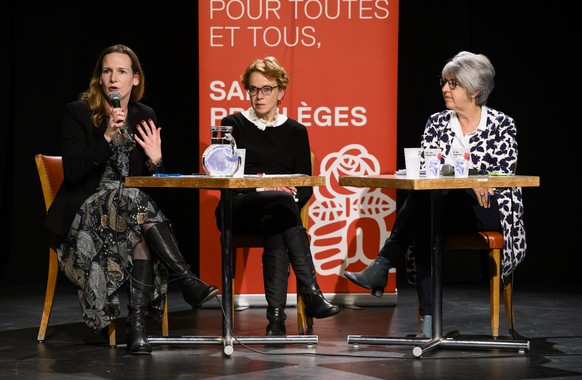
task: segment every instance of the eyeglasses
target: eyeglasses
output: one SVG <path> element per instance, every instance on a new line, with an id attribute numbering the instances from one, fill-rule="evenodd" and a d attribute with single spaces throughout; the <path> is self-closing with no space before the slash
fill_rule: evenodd
<path id="1" fill-rule="evenodd" d="M 248 94 L 252 96 L 253 96 L 257 95 L 260 90 L 263 95 L 269 95 L 272 93 L 273 89 L 277 88 L 279 86 L 264 86 L 260 88 L 259 88 L 252 86 L 247 89 Z"/>
<path id="2" fill-rule="evenodd" d="M 454 90 L 459 84 L 456 80 L 452 79 L 450 79 L 448 80 L 441 77 L 440 79 L 439 77 L 439 81 L 441 88 L 445 86 L 444 85 L 448 83 L 450 90 Z"/>

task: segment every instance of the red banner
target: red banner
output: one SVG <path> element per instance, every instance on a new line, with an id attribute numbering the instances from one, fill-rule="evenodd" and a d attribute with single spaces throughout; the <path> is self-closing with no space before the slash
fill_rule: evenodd
<path id="1" fill-rule="evenodd" d="M 204 152 L 210 141 L 210 126 L 219 124 L 224 116 L 251 107 L 248 95 L 240 83 L 240 76 L 248 64 L 258 57 L 275 56 L 285 68 L 290 79 L 286 95 L 280 106 L 280 111 L 308 127 L 312 151 L 315 155 L 314 175 L 326 176 L 327 185 L 315 188 L 310 205 L 310 226 L 311 246 L 320 286 L 325 294 L 368 293 L 343 277 L 343 270 L 359 271 L 374 259 L 384 241 L 389 235 L 396 211 L 395 191 L 348 188 L 337 185 L 338 175 L 393 173 L 396 168 L 397 72 L 398 50 L 398 1 L 284 0 L 209 0 L 199 2 L 200 116 L 200 152 Z M 216 226 L 214 212 L 219 196 L 219 191 L 201 191 L 200 196 L 201 275 L 205 280 L 215 284 L 221 284 L 220 234 Z M 237 253 L 235 290 L 237 294 L 264 294 L 260 250 L 256 249 L 248 255 Z M 386 293 L 395 293 L 395 274 L 392 273 Z M 290 294 L 295 288 L 293 277 L 290 281 Z"/>

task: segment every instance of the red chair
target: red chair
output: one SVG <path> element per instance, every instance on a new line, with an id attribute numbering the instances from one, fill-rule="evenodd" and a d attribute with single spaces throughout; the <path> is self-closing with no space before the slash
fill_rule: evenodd
<path id="1" fill-rule="evenodd" d="M 495 231 L 485 231 L 483 232 L 465 233 L 453 234 L 446 236 L 444 240 L 444 246 L 445 250 L 488 250 L 488 256 L 489 278 L 490 288 L 491 328 L 493 338 L 499 336 L 499 313 L 501 278 L 501 254 L 504 243 L 503 233 Z M 514 330 L 514 319 L 512 299 L 512 285 L 510 281 L 505 284 L 503 290 L 505 311 L 507 322 L 510 327 L 510 332 Z"/>
<path id="2" fill-rule="evenodd" d="M 64 179 L 62 160 L 61 156 L 52 156 L 36 154 L 35 159 L 44 199 L 46 211 L 48 211 Z M 44 340 L 52 309 L 57 278 L 59 270 L 57 254 L 53 247 L 49 243 L 49 263 L 47 284 L 42 316 L 37 337 L 37 342 L 43 342 Z M 167 298 L 166 300 L 163 313 L 162 328 L 162 332 L 163 336 L 168 336 L 168 317 Z M 115 320 L 109 326 L 108 334 L 109 338 L 109 343 L 111 347 L 116 347 L 116 333 Z"/>

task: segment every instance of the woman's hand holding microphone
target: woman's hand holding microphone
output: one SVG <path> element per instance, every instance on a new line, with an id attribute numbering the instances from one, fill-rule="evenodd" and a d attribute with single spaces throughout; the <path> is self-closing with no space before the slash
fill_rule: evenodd
<path id="1" fill-rule="evenodd" d="M 115 137 L 124 133 L 125 126 L 126 122 L 126 111 L 121 108 L 112 108 L 110 114 L 109 119 L 106 130 L 104 134 L 105 139 L 110 143 Z"/>

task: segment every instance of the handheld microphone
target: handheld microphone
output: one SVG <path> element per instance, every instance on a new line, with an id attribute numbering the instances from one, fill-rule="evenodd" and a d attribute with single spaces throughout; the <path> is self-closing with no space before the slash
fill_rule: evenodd
<path id="1" fill-rule="evenodd" d="M 109 95 L 109 99 L 114 109 L 115 108 L 121 108 L 121 104 L 120 102 L 121 96 L 119 92 L 113 92 Z M 125 129 L 123 125 L 122 127 L 121 125 L 120 130 L 123 133 Z"/>
<path id="2" fill-rule="evenodd" d="M 119 92 L 112 92 L 109 96 L 110 101 L 112 104 L 113 108 L 121 108 L 121 104 L 120 102 L 121 96 Z"/>

